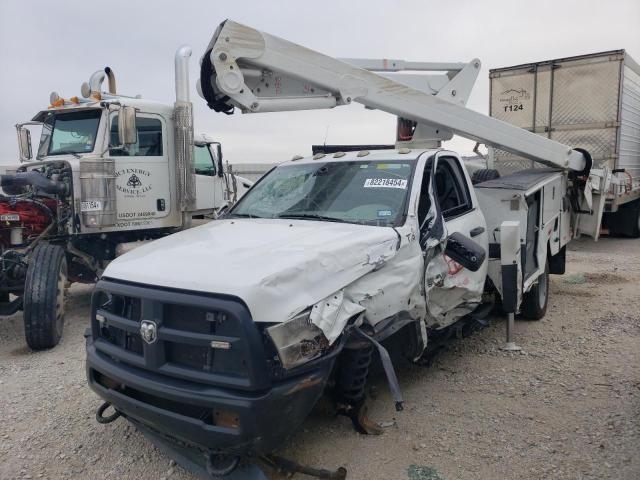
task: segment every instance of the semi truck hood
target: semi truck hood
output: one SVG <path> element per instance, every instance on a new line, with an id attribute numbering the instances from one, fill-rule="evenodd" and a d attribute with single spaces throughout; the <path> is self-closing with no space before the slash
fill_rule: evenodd
<path id="1" fill-rule="evenodd" d="M 336 293 L 366 274 L 380 267 L 396 254 L 399 242 L 398 234 L 391 228 L 327 222 L 273 219 L 223 219 L 160 239 L 138 248 L 114 260 L 104 272 L 103 277 L 163 287 L 238 296 L 246 303 L 255 322 L 283 322 L 305 309 Z"/>

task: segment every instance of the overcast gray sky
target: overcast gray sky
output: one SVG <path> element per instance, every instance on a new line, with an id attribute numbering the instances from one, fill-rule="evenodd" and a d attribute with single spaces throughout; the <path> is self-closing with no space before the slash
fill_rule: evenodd
<path id="1" fill-rule="evenodd" d="M 109 66 L 115 70 L 119 92 L 174 103 L 173 54 L 182 43 L 193 46 L 192 78 L 196 130 L 209 133 L 222 142 L 226 157 L 230 162 L 279 162 L 297 154 L 309 154 L 311 143 L 349 143 L 391 143 L 394 138 L 394 118 L 381 112 L 366 111 L 360 106 L 343 107 L 329 111 L 321 111 L 228 116 L 210 111 L 196 93 L 197 63 L 218 24 L 227 17 L 333 56 L 344 57 L 382 57 L 421 61 L 468 61 L 477 56 L 484 64 L 468 106 L 485 114 L 488 110 L 488 68 L 622 48 L 640 62 L 640 0 L 481 0 L 415 1 L 406 0 L 320 1 L 153 1 L 113 0 L 109 2 L 1 0 L 0 5 L 0 163 L 13 163 L 18 159 L 14 124 L 28 119 L 48 105 L 49 94 L 53 89 L 65 98 L 80 94 L 80 86 L 94 71 Z M 471 148 L 469 143 L 454 139 L 448 147 L 466 151 Z"/>

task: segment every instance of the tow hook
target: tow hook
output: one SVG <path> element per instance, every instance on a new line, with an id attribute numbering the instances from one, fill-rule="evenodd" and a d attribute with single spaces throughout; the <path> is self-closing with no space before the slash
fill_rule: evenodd
<path id="1" fill-rule="evenodd" d="M 117 419 L 121 416 L 121 412 L 120 412 L 114 408 L 114 413 L 108 416 L 103 415 L 106 410 L 111 406 L 111 402 L 105 402 L 96 410 L 96 421 L 101 424 L 107 424 L 111 423 Z"/>

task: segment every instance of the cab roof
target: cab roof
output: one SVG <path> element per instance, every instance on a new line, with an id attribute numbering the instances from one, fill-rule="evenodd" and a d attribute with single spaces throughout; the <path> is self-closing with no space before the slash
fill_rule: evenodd
<path id="1" fill-rule="evenodd" d="M 320 153 L 315 155 L 304 157 L 298 156 L 294 157 L 290 160 L 280 163 L 279 166 L 295 164 L 303 164 L 319 162 L 367 161 L 415 161 L 422 155 L 430 156 L 442 150 L 440 149 L 417 149 L 401 148 L 399 149 L 365 150 L 349 152 L 340 152 L 325 154 Z"/>

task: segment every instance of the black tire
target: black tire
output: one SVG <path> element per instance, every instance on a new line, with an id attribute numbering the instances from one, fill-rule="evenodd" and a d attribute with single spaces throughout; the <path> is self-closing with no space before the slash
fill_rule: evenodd
<path id="1" fill-rule="evenodd" d="M 29 347 L 34 350 L 48 349 L 57 345 L 61 339 L 64 321 L 64 295 L 67 278 L 67 264 L 64 250 L 59 246 L 47 244 L 41 244 L 36 246 L 29 259 L 26 277 L 23 301 L 24 305 L 24 320 L 26 341 Z"/>
<path id="2" fill-rule="evenodd" d="M 480 169 L 474 171 L 471 178 L 472 184 L 475 185 L 487 181 L 495 179 L 500 178 L 500 175 L 498 171 L 494 169 Z"/>
<path id="3" fill-rule="evenodd" d="M 540 320 L 545 316 L 548 304 L 549 292 L 549 266 L 548 261 L 545 264 L 545 268 L 544 272 L 539 278 L 537 283 L 527 292 L 523 296 L 521 307 L 521 314 L 523 318 L 531 320 Z"/>

